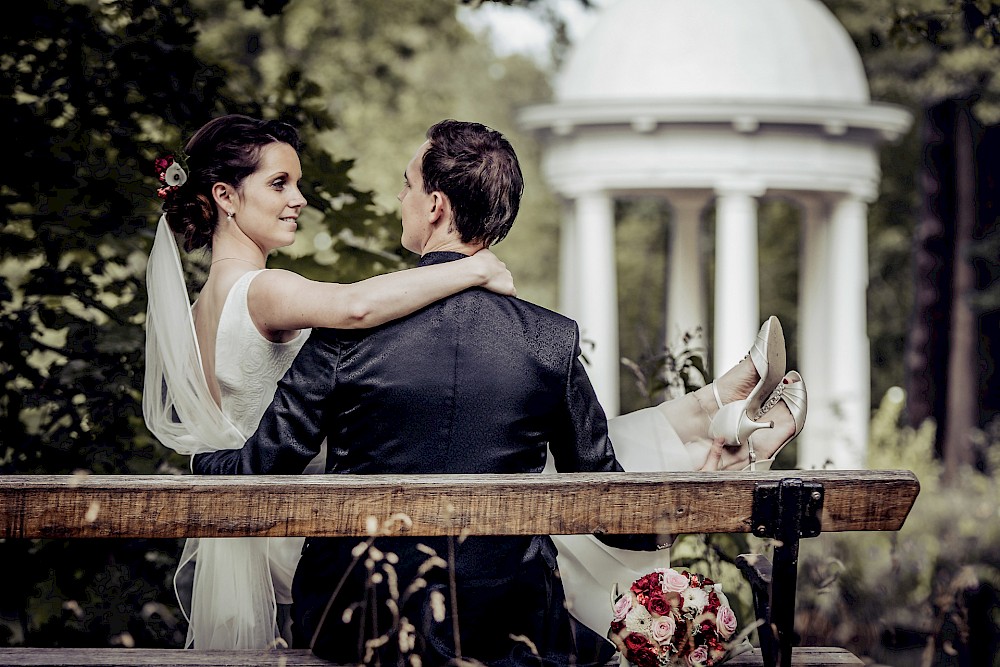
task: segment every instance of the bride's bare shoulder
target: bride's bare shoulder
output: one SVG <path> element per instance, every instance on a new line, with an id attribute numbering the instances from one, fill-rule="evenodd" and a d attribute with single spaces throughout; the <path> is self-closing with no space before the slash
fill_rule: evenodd
<path id="1" fill-rule="evenodd" d="M 203 318 L 213 322 L 217 322 L 235 284 L 249 271 L 237 269 L 223 269 L 212 271 L 203 286 L 195 304 L 195 318 Z"/>

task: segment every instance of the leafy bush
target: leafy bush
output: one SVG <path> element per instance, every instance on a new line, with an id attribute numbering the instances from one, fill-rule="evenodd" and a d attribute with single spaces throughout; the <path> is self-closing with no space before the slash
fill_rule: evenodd
<path id="1" fill-rule="evenodd" d="M 398 225 L 391 216 L 375 211 L 371 193 L 356 189 L 348 173 L 352 164 L 323 149 L 318 135 L 334 126 L 320 88 L 288 60 L 275 75 L 277 95 L 261 84 L 250 85 L 251 74 L 220 63 L 201 42 L 201 18 L 189 0 L 148 0 L 70 3 L 44 0 L 11 17 L 0 39 L 0 108 L 9 128 L 4 154 L 10 164 L 0 189 L 0 462 L 0 474 L 63 474 L 81 470 L 101 474 L 173 474 L 183 467 L 183 459 L 160 446 L 144 427 L 141 415 L 145 297 L 145 262 L 159 210 L 152 159 L 175 151 L 184 137 L 211 117 L 227 111 L 287 120 L 299 127 L 305 141 L 303 190 L 310 203 L 300 236 L 327 234 L 327 250 L 292 247 L 274 257 L 272 267 L 295 268 L 311 277 L 348 282 L 405 265 L 398 253 Z M 184 640 L 170 580 L 180 546 L 176 540 L 0 540 L 0 557 L 10 580 L 0 588 L 0 643 L 40 646 L 177 646 Z M 282 7 L 282 0 L 246 0 L 244 8 L 269 26 L 281 21 L 267 13 Z M 206 268 L 205 256 L 185 257 L 193 277 Z M 254 60 L 249 53 L 240 65 L 247 69 Z"/>
<path id="2" fill-rule="evenodd" d="M 896 387 L 885 395 L 871 423 L 869 463 L 870 469 L 906 469 L 916 473 L 922 488 L 902 529 L 897 532 L 862 532 L 828 533 L 801 542 L 795 628 L 799 645 L 845 647 L 873 664 L 897 667 L 1000 666 L 1000 483 L 993 474 L 1000 468 L 1000 422 L 976 436 L 990 463 L 985 470 L 966 469 L 953 487 L 941 484 L 943 465 L 934 455 L 935 425 L 930 421 L 915 429 L 901 425 L 906 395 Z M 769 551 L 770 543 L 742 535 L 681 536 L 671 550 L 672 566 L 699 571 L 723 583 L 744 628 L 753 617 L 752 595 L 732 560 L 740 553 Z"/>
<path id="3" fill-rule="evenodd" d="M 872 420 L 869 462 L 870 469 L 911 469 L 920 481 L 921 491 L 902 529 L 897 532 L 829 533 L 801 542 L 796 628 L 802 644 L 842 646 L 884 665 L 1000 665 L 998 656 L 1000 567 L 1000 484 L 992 473 L 1000 462 L 996 447 L 987 450 L 994 454 L 988 470 L 965 470 L 956 484 L 947 488 L 940 482 L 943 466 L 934 456 L 935 424 L 927 422 L 917 429 L 901 426 L 905 394 L 897 387 L 886 393 Z"/>

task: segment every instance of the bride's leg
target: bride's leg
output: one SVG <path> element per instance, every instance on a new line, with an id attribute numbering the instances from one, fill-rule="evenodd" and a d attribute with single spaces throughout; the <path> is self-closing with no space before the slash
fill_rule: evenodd
<path id="1" fill-rule="evenodd" d="M 714 442 L 707 437 L 710 421 L 718 409 L 712 386 L 707 386 L 655 407 L 635 411 L 608 420 L 609 435 L 618 459 L 624 469 L 630 472 L 712 470 L 744 467 L 748 459 L 746 447 L 739 453 L 726 451 L 721 441 Z M 579 536 L 552 536 L 558 548 L 558 564 L 571 612 L 579 620 L 599 633 L 607 632 L 608 614 L 607 594 L 614 582 L 624 589 L 635 579 L 657 567 L 670 567 L 669 550 L 650 552 L 631 552 L 608 547 L 589 535 Z M 726 403 L 746 397 L 759 379 L 751 361 L 740 362 L 717 380 L 720 397 Z M 555 472 L 550 455 L 545 471 Z M 773 446 L 762 449 L 769 455 Z M 741 453 L 743 461 L 735 460 Z"/>
<path id="2" fill-rule="evenodd" d="M 711 421 L 719 408 L 712 385 L 710 384 L 678 398 L 663 402 L 656 407 L 667 419 L 681 441 L 686 443 L 709 438 L 709 429 Z M 746 398 L 758 382 L 759 376 L 750 358 L 745 358 L 730 369 L 714 382 L 723 404 Z"/>

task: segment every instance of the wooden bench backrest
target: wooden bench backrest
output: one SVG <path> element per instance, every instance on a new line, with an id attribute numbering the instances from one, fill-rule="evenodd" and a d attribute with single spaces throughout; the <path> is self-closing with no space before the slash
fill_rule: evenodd
<path id="1" fill-rule="evenodd" d="M 69 475 L 0 476 L 0 538 L 154 538 L 258 536 L 365 536 L 384 526 L 389 533 L 419 536 L 460 535 L 689 533 L 750 532 L 755 484 L 793 478 L 824 485 L 822 531 L 899 530 L 920 489 L 915 475 L 908 471 L 779 471 L 748 473 L 575 473 L 552 475 L 483 475 L 357 476 L 349 475 L 216 477 L 187 475 L 177 476 Z"/>

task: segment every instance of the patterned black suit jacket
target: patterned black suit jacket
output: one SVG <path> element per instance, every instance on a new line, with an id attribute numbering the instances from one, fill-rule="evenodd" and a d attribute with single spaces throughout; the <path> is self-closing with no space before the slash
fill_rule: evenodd
<path id="1" fill-rule="evenodd" d="M 315 330 L 284 377 L 256 432 L 242 449 L 196 455 L 193 468 L 199 474 L 298 474 L 317 453 L 324 438 L 328 444 L 327 473 L 541 473 L 550 447 L 558 471 L 621 471 L 607 433 L 606 418 L 580 360 L 579 331 L 574 321 L 528 302 L 472 288 L 435 303 L 407 317 L 370 330 Z M 607 660 L 609 643 L 573 622 L 566 610 L 552 542 L 548 537 L 471 537 L 453 546 L 458 595 L 451 600 L 447 571 L 438 567 L 423 575 L 427 585 L 403 602 L 403 612 L 416 629 L 416 647 L 425 665 L 441 664 L 456 656 L 450 611 L 457 604 L 462 655 L 490 664 L 540 664 L 525 642 L 510 636 L 528 637 L 546 664 L 585 664 Z M 365 568 L 359 565 L 348 575 L 318 635 L 314 653 L 344 663 L 359 660 L 360 639 L 384 632 L 392 620 L 383 603 L 389 594 L 384 585 L 371 587 Z M 309 645 L 329 598 L 352 560 L 351 550 L 359 539 L 311 538 L 306 542 L 293 585 L 295 644 Z M 448 545 L 444 539 L 382 538 L 375 542 L 381 552 L 394 552 L 400 560 L 394 566 L 402 590 L 418 576 L 417 569 L 429 557 L 417 542 L 447 559 Z M 655 549 L 653 536 L 612 537 L 608 543 L 635 549 Z M 448 616 L 443 623 L 433 620 L 431 591 L 444 594 Z M 460 259 L 462 254 L 437 252 L 423 256 L 421 266 Z M 395 662 L 398 640 L 383 647 L 383 661 Z M 342 622 L 343 610 L 356 602 L 368 611 L 355 610 L 349 623 Z"/>

